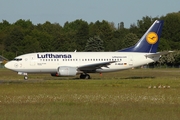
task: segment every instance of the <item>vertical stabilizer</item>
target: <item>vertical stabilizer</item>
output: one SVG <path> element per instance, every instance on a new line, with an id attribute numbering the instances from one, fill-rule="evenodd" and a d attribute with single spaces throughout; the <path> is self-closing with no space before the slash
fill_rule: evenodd
<path id="1" fill-rule="evenodd" d="M 156 53 L 158 46 L 160 38 L 160 36 L 162 31 L 163 23 L 165 23 L 161 20 L 156 20 L 146 32 L 142 37 L 134 46 L 120 50 L 117 51 L 120 52 L 139 52 L 152 53 Z"/>

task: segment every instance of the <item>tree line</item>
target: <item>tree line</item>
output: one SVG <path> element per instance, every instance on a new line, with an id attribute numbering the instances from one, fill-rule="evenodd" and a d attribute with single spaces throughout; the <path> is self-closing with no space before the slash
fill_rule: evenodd
<path id="1" fill-rule="evenodd" d="M 180 56 L 179 52 L 180 46 L 180 11 L 175 13 L 170 13 L 165 16 L 157 17 L 153 18 L 148 16 L 143 17 L 135 23 L 131 24 L 129 28 L 124 28 L 124 22 L 120 22 L 117 26 L 112 22 L 105 21 L 105 20 L 88 23 L 88 22 L 81 19 L 78 19 L 74 21 L 70 22 L 67 21 L 63 26 L 58 23 L 51 23 L 48 21 L 42 24 L 37 24 L 35 25 L 29 20 L 18 19 L 15 23 L 10 23 L 4 19 L 0 24 L 0 54 L 10 60 L 19 55 L 27 53 L 38 52 L 61 51 L 72 51 L 76 50 L 80 52 L 81 51 L 115 51 L 134 45 L 141 37 L 156 19 L 164 20 L 164 24 L 159 46 L 157 51 L 166 51 L 171 50 L 176 52 L 166 55 L 162 57 L 158 64 L 163 65 L 180 65 Z"/>

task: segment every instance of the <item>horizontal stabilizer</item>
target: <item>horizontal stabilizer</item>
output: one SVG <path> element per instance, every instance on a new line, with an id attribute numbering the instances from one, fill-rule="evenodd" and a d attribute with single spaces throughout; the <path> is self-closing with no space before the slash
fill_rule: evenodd
<path id="1" fill-rule="evenodd" d="M 159 52 L 152 54 L 144 55 L 147 57 L 152 57 L 164 55 L 170 53 L 174 52 L 172 51 L 167 51 L 163 52 Z"/>

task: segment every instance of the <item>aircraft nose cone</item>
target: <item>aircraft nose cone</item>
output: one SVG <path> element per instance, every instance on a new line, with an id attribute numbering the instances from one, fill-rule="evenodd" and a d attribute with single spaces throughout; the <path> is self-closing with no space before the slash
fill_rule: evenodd
<path id="1" fill-rule="evenodd" d="M 11 69 L 11 64 L 9 62 L 5 64 L 5 68 L 10 69 Z"/>

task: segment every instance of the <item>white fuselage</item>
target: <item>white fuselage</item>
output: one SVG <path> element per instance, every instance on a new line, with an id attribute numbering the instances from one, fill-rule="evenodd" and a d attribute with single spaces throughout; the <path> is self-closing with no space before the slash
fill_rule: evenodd
<path id="1" fill-rule="evenodd" d="M 99 63 L 112 61 L 116 61 L 106 67 L 102 67 L 102 68 L 96 70 L 95 72 L 109 72 L 127 69 L 135 67 L 142 66 L 142 65 L 157 61 L 159 58 L 159 56 L 153 57 L 146 57 L 146 55 L 152 54 L 150 53 L 146 53 L 126 52 L 41 52 L 39 53 L 32 53 L 26 54 L 16 57 L 16 59 L 11 61 L 6 64 L 6 67 L 14 71 L 20 72 L 31 73 L 56 73 L 58 68 L 58 67 L 63 66 L 77 67 L 77 68 L 85 65 L 89 65 Z"/>

